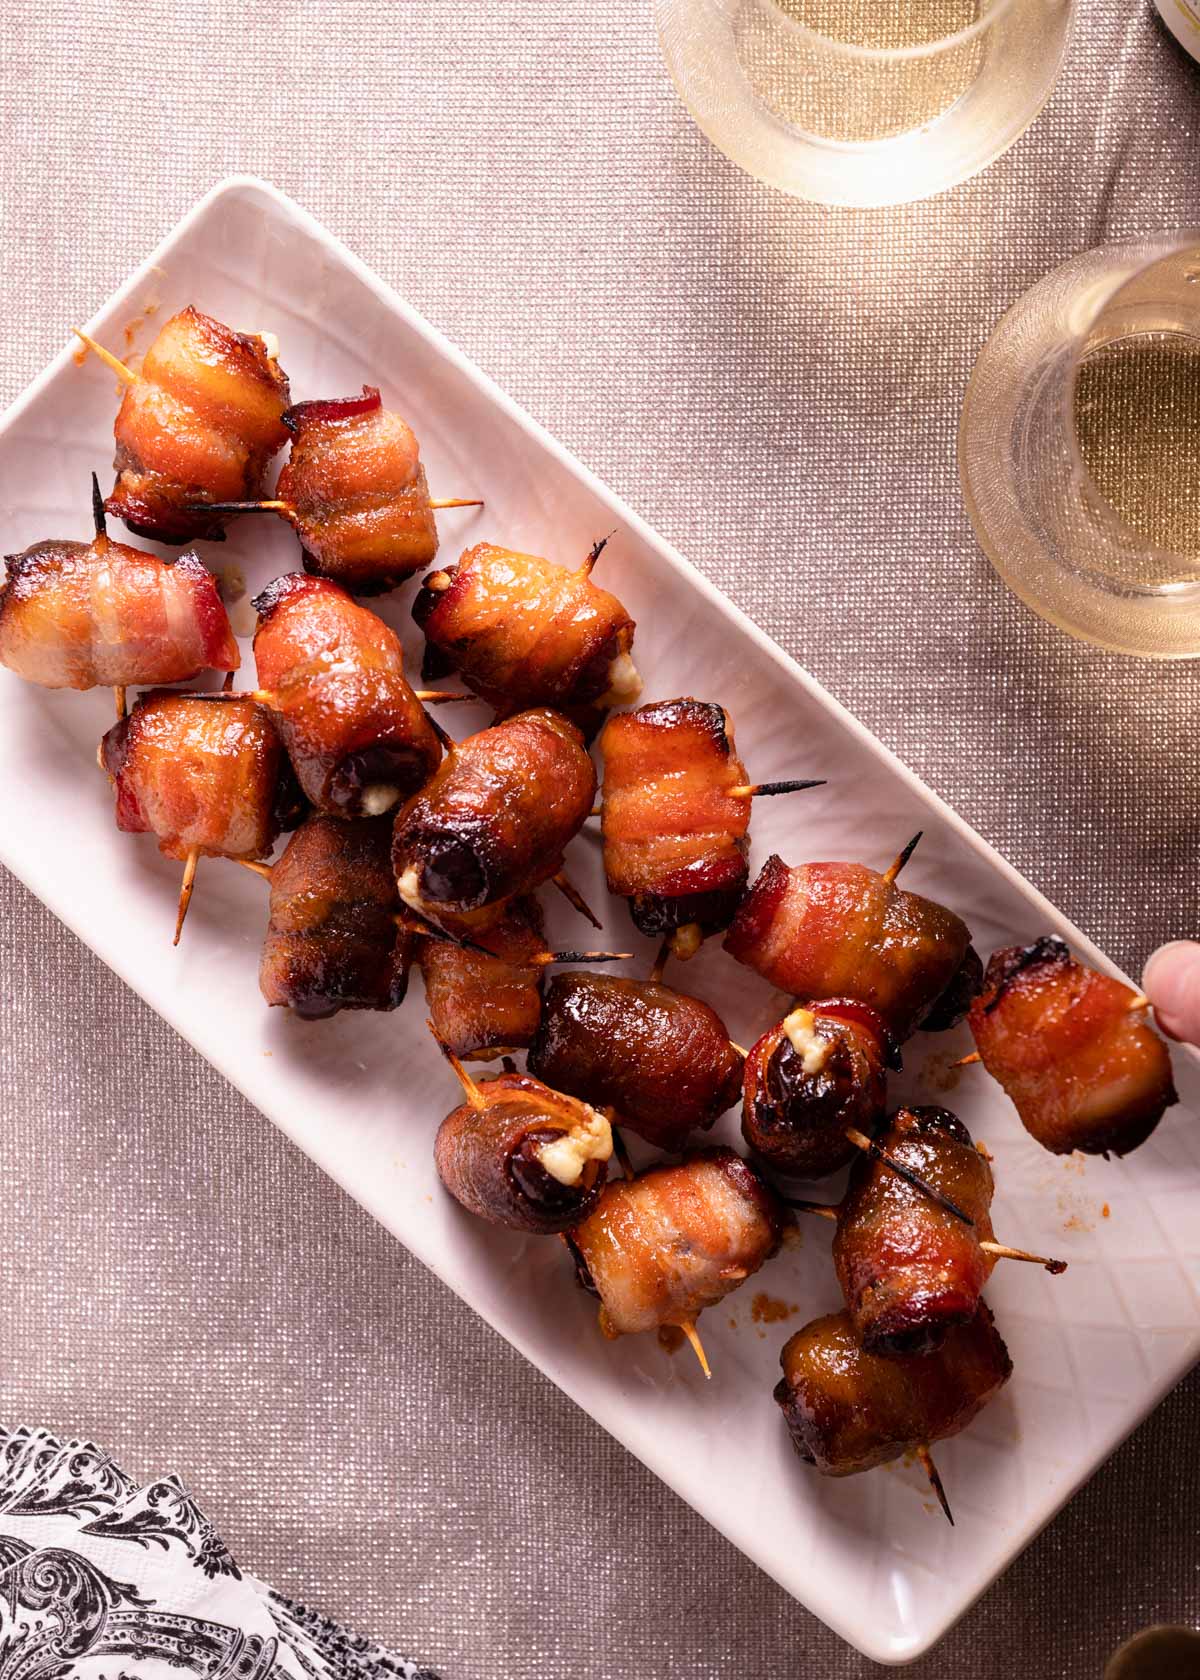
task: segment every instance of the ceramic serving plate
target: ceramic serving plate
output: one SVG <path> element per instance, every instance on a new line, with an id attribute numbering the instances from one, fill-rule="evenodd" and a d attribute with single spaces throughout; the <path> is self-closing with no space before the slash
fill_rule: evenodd
<path id="1" fill-rule="evenodd" d="M 473 1221 L 438 1189 L 431 1136 L 457 1093 L 425 1030 L 419 980 L 400 1012 L 304 1025 L 260 1003 L 256 969 L 266 912 L 264 884 L 228 863 L 203 862 L 183 945 L 170 946 L 179 873 L 149 838 L 119 835 L 94 748 L 113 716 L 110 693 L 43 692 L 0 673 L 6 728 L 0 732 L 0 859 L 239 1089 L 528 1358 L 797 1598 L 869 1657 L 892 1664 L 914 1659 L 946 1630 L 1198 1357 L 1200 1227 L 1192 1214 L 1200 1157 L 1192 1116 L 1200 1097 L 1196 1062 L 1176 1056 L 1182 1104 L 1127 1163 L 1054 1159 L 1029 1141 L 1007 1100 L 982 1070 L 948 1071 L 968 1044 L 963 1033 L 912 1040 L 899 1093 L 951 1104 L 996 1156 L 998 1236 L 1069 1260 L 1064 1277 L 1001 1262 L 988 1294 L 1017 1368 L 1003 1396 L 936 1456 L 958 1520 L 952 1531 L 936 1511 L 918 1467 L 903 1464 L 844 1481 L 821 1480 L 793 1455 L 772 1396 L 782 1341 L 807 1318 L 840 1305 L 822 1220 L 701 1325 L 714 1374 L 707 1384 L 687 1349 L 670 1356 L 650 1337 L 605 1342 L 558 1241 L 514 1238 Z M 789 861 L 850 857 L 883 867 L 917 828 L 925 834 L 904 879 L 965 915 L 981 952 L 1056 930 L 1089 961 L 1112 966 L 1026 882 L 683 560 L 302 210 L 265 184 L 239 177 L 218 185 L 87 325 L 121 354 L 144 348 L 165 315 L 189 302 L 242 329 L 275 331 L 295 401 L 375 385 L 416 427 L 435 496 L 483 495 L 487 507 L 439 515 L 446 555 L 484 537 L 571 563 L 614 528 L 599 576 L 633 611 L 647 699 L 693 693 L 728 707 L 752 778 L 828 777 L 828 787 L 755 808 L 753 866 L 776 849 Z M 7 414 L 0 428 L 0 511 L 6 552 L 46 536 L 89 533 L 88 473 L 109 479 L 116 381 L 93 356 L 77 363 L 64 320 L 62 353 Z M 778 1016 L 785 1001 L 712 945 L 672 979 L 712 1001 L 746 1044 Z M 228 543 L 203 548 L 214 568 L 241 567 L 252 589 L 300 563 L 289 527 L 262 515 L 235 524 Z M 643 975 L 652 950 L 604 893 L 597 836 L 575 840 L 567 865 Z M 565 904 L 553 905 L 549 925 L 557 941 L 595 943 Z M 382 606 L 418 662 L 407 590 Z M 483 725 L 485 713 L 462 705 L 451 722 L 460 735 Z"/>

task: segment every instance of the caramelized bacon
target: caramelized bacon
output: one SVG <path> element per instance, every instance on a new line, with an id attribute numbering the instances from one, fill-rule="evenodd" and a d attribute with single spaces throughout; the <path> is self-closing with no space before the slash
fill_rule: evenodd
<path id="1" fill-rule="evenodd" d="M 260 967 L 260 989 L 269 1005 L 288 1007 L 305 1019 L 327 1018 L 342 1009 L 393 1010 L 404 1000 L 413 941 L 396 927 L 399 904 L 390 864 L 391 822 L 386 818 L 352 822 L 313 812 L 294 832 L 270 879 L 270 919 Z"/>
<path id="2" fill-rule="evenodd" d="M 511 903 L 496 926 L 472 934 L 472 945 L 483 946 L 490 955 L 449 940 L 421 939 L 419 958 L 430 1016 L 438 1041 L 460 1058 L 483 1059 L 528 1046 L 536 1033 L 542 1008 L 542 967 L 526 960 L 545 949 L 540 908 L 534 898 L 525 897 Z"/>
<path id="3" fill-rule="evenodd" d="M 372 612 L 356 604 L 336 583 L 294 572 L 274 581 L 253 603 L 261 618 L 254 642 L 259 681 L 306 795 L 317 808 L 342 817 L 378 816 L 422 787 L 437 767 L 442 749 L 429 720 L 404 676 L 402 650 L 394 631 Z"/>
<path id="4" fill-rule="evenodd" d="M 679 1150 L 692 1130 L 708 1127 L 737 1100 L 742 1064 L 717 1013 L 699 999 L 678 993 L 663 985 L 612 976 L 570 972 L 556 975 L 548 986 L 540 1024 L 528 1058 L 528 1067 L 555 1087 L 616 1110 L 616 1118 L 657 1147 Z"/>
<path id="5" fill-rule="evenodd" d="M 982 1303 L 973 1319 L 952 1329 L 939 1350 L 930 1354 L 883 1357 L 865 1349 L 848 1312 L 818 1318 L 792 1336 L 781 1353 L 782 1377 L 774 1391 L 798 1455 L 824 1476 L 844 1476 L 864 1471 L 961 1432 L 1009 1379 L 1013 1366 L 989 1309 Z"/>
<path id="6" fill-rule="evenodd" d="M 901 889 L 873 869 L 854 863 L 816 863 L 790 868 L 772 854 L 741 905 L 725 939 L 725 949 L 773 985 L 803 1000 L 835 996 L 865 1002 L 877 1011 L 899 1041 L 916 1029 L 959 979 L 959 970 L 969 961 L 970 935 L 965 923 L 943 905 Z"/>
<path id="7" fill-rule="evenodd" d="M 194 553 L 188 552 L 169 562 L 101 535 L 89 543 L 50 540 L 6 559 L 4 583 L 0 585 L 0 662 L 27 680 L 52 689 L 167 684 L 191 679 L 207 668 L 237 670 L 241 658 L 214 580 Z"/>
<path id="8" fill-rule="evenodd" d="M 989 1211 L 995 1187 L 989 1162 L 973 1145 L 967 1128 L 948 1110 L 928 1107 L 899 1111 L 877 1141 L 886 1152 L 951 1201 L 974 1222 L 969 1225 L 869 1155 L 859 1154 L 841 1205 L 833 1249 L 834 1265 L 858 1335 L 868 1351 L 886 1354 L 925 1354 L 942 1345 L 952 1327 L 972 1320 L 996 1259 L 980 1247 L 994 1238 Z"/>
<path id="9" fill-rule="evenodd" d="M 468 1210 L 486 1221 L 522 1231 L 546 1234 L 566 1231 L 589 1213 L 599 1200 L 612 1144 L 608 1120 L 587 1105 L 553 1091 L 527 1074 L 505 1073 L 474 1086 L 475 1097 L 452 1111 L 440 1125 L 435 1142 L 435 1164 L 445 1188 Z"/>
<path id="10" fill-rule="evenodd" d="M 295 800 L 283 750 L 268 712 L 248 697 L 217 694 L 195 695 L 154 689 L 141 696 L 129 715 L 106 733 L 101 748 L 102 762 L 116 789 L 116 823 L 123 832 L 154 832 L 164 855 L 184 861 L 189 853 L 257 860 L 269 854 L 280 831 L 294 811 Z"/>
<path id="11" fill-rule="evenodd" d="M 559 714 L 543 709 L 526 712 L 466 739 L 451 749 L 434 779 L 397 815 L 392 859 L 402 899 L 418 913 L 440 923 L 449 918 L 472 918 L 474 925 L 495 925 L 508 898 L 530 891 L 561 870 L 563 850 L 588 815 L 595 795 L 596 777 L 578 730 Z"/>
<path id="12" fill-rule="evenodd" d="M 601 1297 L 600 1328 L 610 1337 L 671 1326 L 690 1325 L 704 1308 L 716 1304 L 765 1263 L 777 1249 L 782 1231 L 782 1211 L 771 1192 L 742 1158 L 728 1148 L 711 1148 L 688 1154 L 681 1164 L 653 1166 L 630 1181 L 609 1182 L 595 1211 L 569 1235 L 582 1283 Z"/>
<path id="13" fill-rule="evenodd" d="M 505 716 L 540 704 L 569 712 L 589 734 L 607 706 L 634 701 L 642 686 L 629 656 L 635 625 L 619 599 L 592 583 L 590 575 L 597 551 L 576 571 L 540 558 L 483 543 L 465 551 L 457 565 L 425 579 L 412 611 L 438 661 L 438 669 L 458 670 L 465 684 Z"/>
<path id="14" fill-rule="evenodd" d="M 721 706 L 689 698 L 651 703 L 610 719 L 599 738 L 604 765 L 603 796 L 604 863 L 609 890 L 627 899 L 634 924 L 645 934 L 663 934 L 694 923 L 706 934 L 727 927 L 746 886 L 750 798 L 731 796 L 730 789 L 747 784 L 746 771 L 735 751 L 731 721 Z"/>
<path id="15" fill-rule="evenodd" d="M 777 1171 L 812 1179 L 837 1171 L 858 1153 L 846 1135 L 849 1128 L 871 1133 L 882 1116 L 886 1099 L 886 1068 L 898 1063 L 891 1037 L 880 1016 L 869 1006 L 846 999 L 831 999 L 794 1010 L 753 1044 L 744 1064 L 742 1132 L 751 1149 Z"/>
<path id="16" fill-rule="evenodd" d="M 416 436 L 400 416 L 383 408 L 378 389 L 364 385 L 362 397 L 306 402 L 289 409 L 282 421 L 294 434 L 289 459 L 281 472 L 275 496 L 288 504 L 288 515 L 303 546 L 306 570 L 335 581 L 356 595 L 389 591 L 435 558 L 439 541 Z"/>
<path id="17" fill-rule="evenodd" d="M 1011 1098 L 1027 1131 L 1053 1153 L 1125 1154 L 1146 1141 L 1167 1108 L 1177 1101 L 1168 1049 L 1150 1025 L 1145 1007 L 1133 1007 L 1137 997 L 1129 987 L 1074 960 L 1063 940 L 1049 936 L 1026 948 L 1014 947 L 995 953 L 988 966 L 982 993 L 973 1001 L 968 1019 L 983 1064 Z"/>
<path id="18" fill-rule="evenodd" d="M 200 504 L 260 497 L 266 465 L 288 438 L 281 419 L 288 404 L 288 382 L 260 336 L 239 334 L 190 306 L 167 320 L 145 355 L 140 373 L 126 389 L 115 422 L 117 480 L 105 507 L 138 534 L 169 543 L 221 537 L 228 515 L 204 512 Z"/>

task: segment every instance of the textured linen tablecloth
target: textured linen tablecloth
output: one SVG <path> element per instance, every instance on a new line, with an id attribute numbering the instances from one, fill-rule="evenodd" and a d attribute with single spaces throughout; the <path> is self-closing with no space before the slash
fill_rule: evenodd
<path id="1" fill-rule="evenodd" d="M 932 202 L 875 213 L 839 212 L 790 201 L 739 174 L 694 128 L 667 84 L 646 0 L 277 0 L 277 4 L 16 0 L 0 32 L 4 124 L 0 398 L 10 400 L 197 197 L 227 171 L 256 171 L 298 198 L 685 553 L 1121 963 L 1135 970 L 1157 940 L 1199 928 L 1194 850 L 1198 665 L 1142 666 L 1080 646 L 1035 620 L 1001 588 L 974 545 L 956 485 L 954 427 L 972 360 L 1003 309 L 1053 264 L 1102 241 L 1200 221 L 1200 73 L 1157 24 L 1147 0 L 1084 0 L 1064 77 L 1033 131 L 983 176 Z M 94 1435 L 137 1470 L 180 1469 L 246 1564 L 281 1588 L 470 1680 L 623 1680 L 627 1676 L 857 1676 L 873 1672 L 626 1454 L 347 1200 L 10 878 L 0 884 L 2 1413 Z M 1194 1492 L 1200 1382 L 1179 1389 L 940 1647 L 911 1672 L 925 1680 L 1098 1675 L 1105 1650 L 1146 1620 L 1196 1620 L 1199 1553 Z"/>

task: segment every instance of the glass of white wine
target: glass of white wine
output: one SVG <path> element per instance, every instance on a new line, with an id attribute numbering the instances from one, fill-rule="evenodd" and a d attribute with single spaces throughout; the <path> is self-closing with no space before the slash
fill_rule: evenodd
<path id="1" fill-rule="evenodd" d="M 654 0 L 666 63 L 682 99 L 699 126 L 722 151 L 755 176 L 798 197 L 834 205 L 877 206 L 908 202 L 933 195 L 980 171 L 1014 143 L 1039 113 L 1058 78 L 1075 0 Z"/>
<path id="2" fill-rule="evenodd" d="M 1200 657 L 1200 228 L 1095 250 L 1069 260 L 1033 287 L 1006 313 L 977 360 L 966 395 L 959 430 L 959 466 L 967 508 L 980 544 L 1002 578 L 1029 607 L 1070 633 L 1116 652 L 1160 659 Z"/>

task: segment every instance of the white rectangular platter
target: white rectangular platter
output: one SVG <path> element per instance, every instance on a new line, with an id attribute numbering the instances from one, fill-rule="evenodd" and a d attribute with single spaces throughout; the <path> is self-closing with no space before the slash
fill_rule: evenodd
<path id="1" fill-rule="evenodd" d="M 148 838 L 119 835 L 94 748 L 112 718 L 112 695 L 43 692 L 0 673 L 6 728 L 0 732 L 0 859 L 242 1092 L 528 1358 L 797 1598 L 870 1658 L 890 1664 L 915 1659 L 958 1617 L 1200 1355 L 1197 1064 L 1187 1051 L 1175 1056 L 1183 1103 L 1127 1163 L 1054 1159 L 1029 1141 L 1004 1096 L 981 1070 L 945 1071 L 967 1045 L 963 1032 L 911 1042 L 898 1092 L 950 1103 L 997 1157 L 997 1235 L 1070 1260 L 1064 1277 L 1001 1264 L 988 1293 L 1017 1368 L 1009 1387 L 966 1433 L 937 1452 L 959 1525 L 952 1531 L 933 1508 L 918 1468 L 902 1465 L 844 1481 L 822 1481 L 793 1455 L 771 1394 L 783 1339 L 809 1317 L 839 1305 L 824 1223 L 817 1221 L 756 1280 L 701 1322 L 715 1377 L 707 1385 L 689 1354 L 667 1355 L 651 1337 L 606 1343 L 558 1241 L 517 1239 L 477 1224 L 439 1191 L 430 1155 L 433 1132 L 456 1092 L 426 1033 L 419 980 L 396 1016 L 350 1015 L 307 1027 L 263 1006 L 256 985 L 266 900 L 261 881 L 219 861 L 203 864 L 182 947 L 170 947 L 178 873 Z M 853 857 L 883 867 L 918 827 L 926 834 L 904 878 L 964 914 L 981 952 L 1057 930 L 1087 959 L 1111 968 L 1091 944 L 697 573 L 298 207 L 264 184 L 238 177 L 219 184 L 88 325 L 120 352 L 130 323 L 140 350 L 169 312 L 190 302 L 241 329 L 276 331 L 295 400 L 353 392 L 367 380 L 416 428 L 434 495 L 483 495 L 486 509 L 440 515 L 445 554 L 484 537 L 570 563 L 615 528 L 600 577 L 633 611 L 647 698 L 693 693 L 729 708 L 752 779 L 823 775 L 829 787 L 755 809 L 753 867 L 774 849 L 790 861 Z M 0 423 L 0 514 L 8 553 L 46 536 L 87 536 L 89 471 L 108 482 L 116 385 L 95 358 L 76 363 L 63 321 L 64 350 Z M 782 1000 L 712 944 L 674 982 L 713 1001 L 741 1043 L 777 1019 Z M 204 554 L 215 568 L 240 564 L 253 589 L 300 563 L 289 527 L 250 517 Z M 605 901 L 596 836 L 573 843 L 568 867 L 597 906 Z M 607 903 L 606 932 L 647 966 L 651 947 L 633 934 L 623 906 Z M 419 662 L 408 589 L 382 606 Z M 759 1322 L 751 1301 L 758 1287 L 795 1312 L 784 1322 Z M 552 934 L 578 945 L 583 927 L 564 906 L 550 909 Z M 464 705 L 453 722 L 457 734 L 482 726 L 486 714 Z M 718 1132 L 736 1139 L 734 1116 Z"/>

